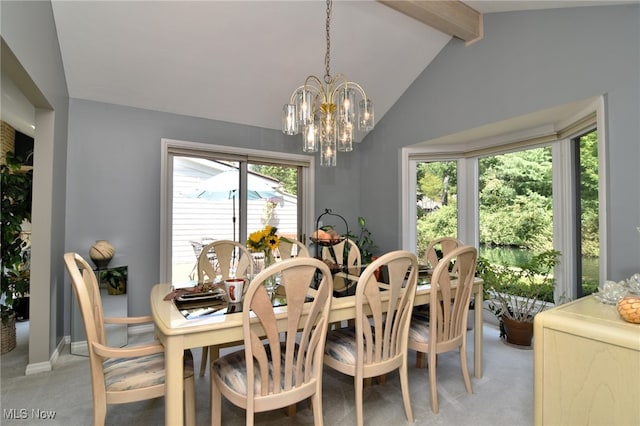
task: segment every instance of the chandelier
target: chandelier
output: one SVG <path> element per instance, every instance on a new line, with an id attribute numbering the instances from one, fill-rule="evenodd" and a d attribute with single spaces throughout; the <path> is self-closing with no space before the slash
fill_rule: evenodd
<path id="1" fill-rule="evenodd" d="M 358 84 L 348 80 L 344 74 L 330 75 L 330 24 L 332 5 L 332 0 L 327 0 L 326 15 L 326 36 L 325 75 L 323 80 L 313 75 L 307 77 L 303 85 L 297 88 L 292 94 L 289 103 L 284 105 L 282 123 L 283 133 L 289 135 L 296 135 L 302 132 L 303 152 L 317 152 L 320 148 L 320 165 L 326 167 L 336 166 L 336 157 L 337 151 L 346 152 L 352 151 L 353 134 L 356 120 L 358 129 L 362 131 L 371 131 L 374 126 L 374 110 L 372 101 L 368 99 L 362 87 Z M 361 100 L 356 104 L 356 98 L 359 93 Z M 356 118 L 356 105 L 358 106 L 358 114 Z"/>

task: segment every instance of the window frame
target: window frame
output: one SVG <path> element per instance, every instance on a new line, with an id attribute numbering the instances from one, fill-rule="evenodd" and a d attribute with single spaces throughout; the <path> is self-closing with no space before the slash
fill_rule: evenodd
<path id="1" fill-rule="evenodd" d="M 173 155 L 183 155 L 214 159 L 227 159 L 241 162 L 241 187 L 246 185 L 247 162 L 265 162 L 281 165 L 300 166 L 301 170 L 298 177 L 300 190 L 298 198 L 300 213 L 299 218 L 304 240 L 312 231 L 314 225 L 315 197 L 315 164 L 313 156 L 260 150 L 202 143 L 162 138 L 161 162 L 160 225 L 160 282 L 170 282 L 172 263 L 172 216 L 173 194 Z M 246 200 L 244 206 L 240 205 L 240 211 L 246 211 Z M 241 241 L 242 235 L 238 235 Z"/>
<path id="2" fill-rule="evenodd" d="M 575 210 L 572 205 L 574 195 L 572 178 L 573 160 L 570 150 L 571 140 L 580 134 L 597 129 L 598 136 L 600 243 L 600 267 L 599 274 L 601 283 L 608 272 L 606 227 L 607 193 L 606 145 L 607 139 L 604 97 L 593 98 L 588 108 L 576 112 L 568 119 L 558 123 L 542 123 L 534 128 L 522 129 L 505 134 L 497 132 L 492 136 L 477 140 L 456 143 L 454 134 L 447 145 L 425 143 L 420 146 L 406 147 L 401 150 L 401 212 L 402 248 L 414 252 L 417 247 L 415 192 L 416 186 L 416 164 L 420 161 L 458 161 L 458 239 L 479 248 L 478 157 L 501 154 L 531 148 L 550 146 L 552 150 L 553 227 L 554 248 L 562 253 L 562 258 L 573 259 L 576 255 L 575 234 L 574 230 Z M 577 297 L 575 285 L 577 271 L 574 262 L 564 262 L 562 260 L 554 272 L 556 279 L 555 297 L 557 301 L 573 300 Z M 470 131 L 464 131 L 466 138 Z"/>

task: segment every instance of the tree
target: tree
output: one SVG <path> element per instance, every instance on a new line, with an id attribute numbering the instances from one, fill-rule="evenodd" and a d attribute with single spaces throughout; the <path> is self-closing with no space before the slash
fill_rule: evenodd
<path id="1" fill-rule="evenodd" d="M 538 250 L 550 249 L 552 245 L 552 176 L 550 148 L 539 148 L 483 158 L 480 161 L 480 242 L 491 245 L 515 246 Z"/>
<path id="2" fill-rule="evenodd" d="M 294 167 L 287 167 L 268 165 L 251 165 L 251 170 L 260 174 L 274 178 L 280 181 L 283 187 L 284 191 L 292 195 L 297 195 L 297 184 L 298 170 Z"/>
<path id="3" fill-rule="evenodd" d="M 599 210 L 598 187 L 599 185 L 597 143 L 598 139 L 596 130 L 582 136 L 579 141 L 581 177 L 581 222 L 582 244 L 582 251 L 584 255 L 594 257 L 599 257 Z"/>

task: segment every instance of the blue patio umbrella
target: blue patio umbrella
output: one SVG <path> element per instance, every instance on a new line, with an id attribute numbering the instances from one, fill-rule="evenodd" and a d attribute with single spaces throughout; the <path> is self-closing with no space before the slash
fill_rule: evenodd
<path id="1" fill-rule="evenodd" d="M 236 221 L 236 213 L 235 206 L 236 196 L 239 192 L 239 173 L 237 169 L 229 169 L 210 178 L 197 185 L 194 190 L 188 192 L 184 195 L 189 198 L 196 198 L 215 201 L 226 200 L 232 200 L 233 208 L 233 214 L 232 218 L 233 226 L 233 238 L 235 241 Z M 266 179 L 252 173 L 248 173 L 247 180 L 247 196 L 248 200 L 266 199 L 282 199 L 282 194 L 275 188 L 276 184 L 271 184 L 267 183 Z"/>

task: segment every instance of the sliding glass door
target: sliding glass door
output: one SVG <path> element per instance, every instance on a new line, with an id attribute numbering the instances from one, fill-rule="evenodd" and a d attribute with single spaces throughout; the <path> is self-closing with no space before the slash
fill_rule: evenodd
<path id="1" fill-rule="evenodd" d="M 252 155 L 239 155 L 205 149 L 174 148 L 167 150 L 166 166 L 166 245 L 167 261 L 170 268 L 165 268 L 170 281 L 179 282 L 194 279 L 196 275 L 196 260 L 203 246 L 217 240 L 232 240 L 244 243 L 248 234 L 269 225 L 277 227 L 279 235 L 304 242 L 309 221 L 306 217 L 311 208 L 308 204 L 309 197 L 303 197 L 310 175 L 308 168 L 312 165 L 301 161 L 274 159 L 252 151 Z"/>

